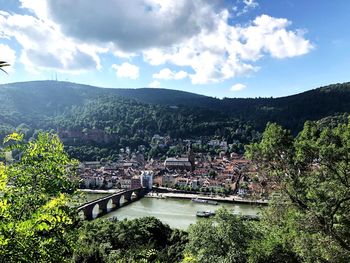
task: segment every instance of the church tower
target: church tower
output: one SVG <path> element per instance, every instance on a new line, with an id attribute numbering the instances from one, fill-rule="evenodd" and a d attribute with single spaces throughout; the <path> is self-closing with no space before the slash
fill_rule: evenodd
<path id="1" fill-rule="evenodd" d="M 194 171 L 195 169 L 195 156 L 192 150 L 191 143 L 188 144 L 188 149 L 187 153 L 188 159 L 191 164 L 191 171 Z"/>

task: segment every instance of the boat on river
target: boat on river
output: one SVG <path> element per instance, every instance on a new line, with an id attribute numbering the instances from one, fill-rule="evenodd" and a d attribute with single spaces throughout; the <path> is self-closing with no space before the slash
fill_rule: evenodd
<path id="1" fill-rule="evenodd" d="M 215 205 L 218 205 L 218 202 L 213 200 L 209 200 L 197 198 L 193 198 L 191 199 L 193 202 L 200 203 Z"/>
<path id="2" fill-rule="evenodd" d="M 167 197 L 161 194 L 155 193 L 148 193 L 145 197 L 151 198 L 162 199 L 166 199 Z"/>
<path id="3" fill-rule="evenodd" d="M 191 202 L 202 203 L 207 203 L 207 200 L 203 199 L 195 198 L 190 199 L 193 201 Z"/>
<path id="4" fill-rule="evenodd" d="M 207 218 L 211 216 L 214 216 L 215 214 L 215 212 L 208 210 L 206 211 L 197 211 L 196 216 L 199 217 L 203 217 Z"/>

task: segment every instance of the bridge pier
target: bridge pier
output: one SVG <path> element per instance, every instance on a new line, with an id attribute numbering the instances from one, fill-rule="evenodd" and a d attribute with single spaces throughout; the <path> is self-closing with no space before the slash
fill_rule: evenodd
<path id="1" fill-rule="evenodd" d="M 112 210 L 110 211 L 113 211 L 119 208 L 120 206 L 120 202 L 121 196 L 119 195 L 117 196 L 112 196 L 111 198 L 113 206 L 114 206 Z"/>
<path id="2" fill-rule="evenodd" d="M 129 203 L 133 200 L 131 199 L 132 197 L 132 192 L 126 192 L 124 195 L 124 197 L 127 203 Z"/>
<path id="3" fill-rule="evenodd" d="M 108 203 L 110 199 L 106 199 L 104 200 L 100 200 L 102 201 L 98 203 L 99 207 L 99 211 L 100 210 L 97 216 L 97 217 L 100 216 L 101 216 L 108 213 L 107 209 Z"/>

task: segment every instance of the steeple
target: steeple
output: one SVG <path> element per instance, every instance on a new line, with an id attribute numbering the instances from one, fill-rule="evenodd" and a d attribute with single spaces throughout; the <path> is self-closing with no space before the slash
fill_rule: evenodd
<path id="1" fill-rule="evenodd" d="M 188 159 L 191 164 L 191 169 L 192 171 L 195 170 L 195 156 L 192 150 L 191 143 L 188 144 L 188 149 L 187 153 Z"/>

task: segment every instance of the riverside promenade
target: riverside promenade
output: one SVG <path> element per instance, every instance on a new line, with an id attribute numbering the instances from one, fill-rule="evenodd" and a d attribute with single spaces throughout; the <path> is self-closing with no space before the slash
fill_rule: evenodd
<path id="1" fill-rule="evenodd" d="M 198 198 L 199 199 L 216 201 L 220 202 L 233 203 L 239 203 L 257 205 L 266 205 L 268 204 L 268 200 L 263 200 L 259 199 L 257 200 L 247 199 L 234 195 L 224 196 L 226 197 L 215 195 L 211 196 L 199 194 L 185 193 L 178 193 L 172 192 L 164 193 L 150 192 L 152 193 L 148 193 L 145 197 L 154 198 L 167 198 L 188 199 L 194 199 Z"/>
<path id="2" fill-rule="evenodd" d="M 161 192 L 160 193 L 156 187 L 155 192 L 148 193 L 145 197 L 156 198 L 166 198 L 189 199 L 193 199 L 197 198 L 207 200 L 211 200 L 220 202 L 231 203 L 253 204 L 254 205 L 267 205 L 269 200 L 263 200 L 259 199 L 255 200 L 243 198 L 237 195 L 230 195 L 225 197 L 217 195 L 209 196 L 211 195 L 205 195 L 197 193 L 181 193 L 173 191 L 173 189 L 165 188 L 161 188 L 164 191 Z M 90 194 L 114 194 L 123 191 L 122 189 L 96 190 L 88 189 L 81 189 L 78 191 Z"/>

